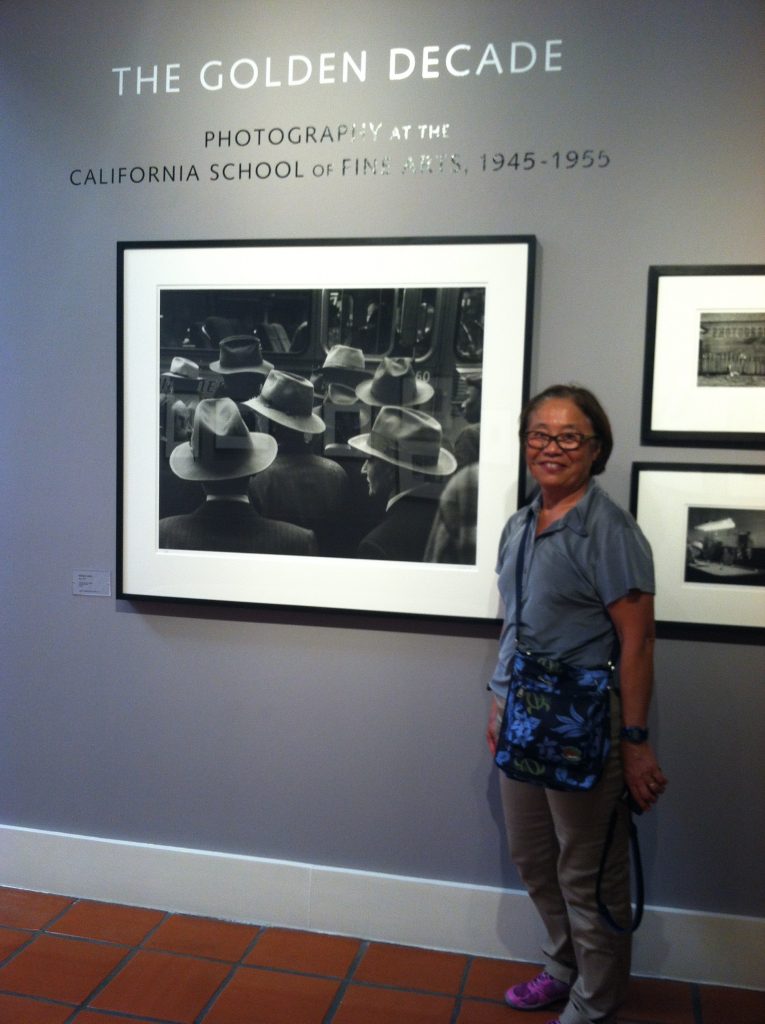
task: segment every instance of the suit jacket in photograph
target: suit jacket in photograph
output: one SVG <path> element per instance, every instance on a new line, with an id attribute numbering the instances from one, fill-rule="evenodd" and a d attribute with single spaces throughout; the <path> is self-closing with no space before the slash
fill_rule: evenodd
<path id="1" fill-rule="evenodd" d="M 358 558 L 381 559 L 397 561 L 423 561 L 427 542 L 438 507 L 438 500 L 444 486 L 440 482 L 422 485 L 405 494 L 391 506 L 380 523 L 363 538 L 358 549 Z"/>
<path id="2" fill-rule="evenodd" d="M 250 480 L 250 497 L 254 508 L 264 516 L 297 525 L 314 532 L 322 554 L 333 554 L 338 531 L 342 532 L 348 511 L 350 492 L 349 481 L 344 469 L 336 463 L 322 456 L 306 453 L 280 453 L 269 467 Z"/>
<path id="3" fill-rule="evenodd" d="M 260 515 L 249 504 L 225 499 L 205 502 L 192 512 L 159 520 L 159 548 L 279 554 L 284 555 L 316 555 L 318 551 L 315 535 L 310 531 L 289 523 L 268 519 Z"/>

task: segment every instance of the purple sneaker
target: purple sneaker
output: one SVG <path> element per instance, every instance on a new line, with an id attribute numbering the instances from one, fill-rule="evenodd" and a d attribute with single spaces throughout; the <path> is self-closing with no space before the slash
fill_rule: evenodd
<path id="1" fill-rule="evenodd" d="M 530 981 L 520 983 L 508 989 L 505 994 L 505 1002 L 510 1006 L 518 1010 L 537 1010 L 566 999 L 571 988 L 567 983 L 560 981 L 544 971 Z"/>

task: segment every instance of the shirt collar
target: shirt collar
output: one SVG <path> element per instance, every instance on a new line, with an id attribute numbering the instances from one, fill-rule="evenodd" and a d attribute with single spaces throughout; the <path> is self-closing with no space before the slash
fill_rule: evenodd
<path id="1" fill-rule="evenodd" d="M 553 532 L 561 529 L 568 528 L 581 536 L 587 536 L 586 519 L 595 494 L 601 489 L 594 478 L 590 478 L 586 491 L 580 501 L 561 518 L 550 526 L 546 532 Z M 541 506 L 541 492 L 538 492 L 532 502 L 531 507 L 534 517 L 538 517 Z"/>
<path id="2" fill-rule="evenodd" d="M 387 502 L 385 512 L 389 511 L 398 501 L 412 493 L 415 488 L 409 488 L 409 489 L 399 492 L 391 497 Z"/>

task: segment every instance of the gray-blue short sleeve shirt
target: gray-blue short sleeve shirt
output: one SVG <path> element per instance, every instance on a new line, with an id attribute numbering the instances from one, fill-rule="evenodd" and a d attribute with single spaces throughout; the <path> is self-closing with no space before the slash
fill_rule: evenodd
<path id="1" fill-rule="evenodd" d="M 497 665 L 490 686 L 500 697 L 506 694 L 510 663 L 516 642 L 516 564 L 528 515 L 534 516 L 524 551 L 520 629 L 520 645 L 533 653 L 583 667 L 601 666 L 617 656 L 616 634 L 607 607 L 632 590 L 654 594 L 655 585 L 652 556 L 648 542 L 632 516 L 613 501 L 592 479 L 582 500 L 563 517 L 536 537 L 535 526 L 540 507 L 539 496 L 531 505 L 516 512 L 506 524 L 500 540 L 497 567 L 499 589 L 506 609 Z"/>

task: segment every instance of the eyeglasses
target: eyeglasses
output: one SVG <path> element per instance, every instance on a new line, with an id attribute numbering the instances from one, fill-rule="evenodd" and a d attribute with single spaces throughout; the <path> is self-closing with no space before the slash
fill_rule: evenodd
<path id="1" fill-rule="evenodd" d="M 553 440 L 562 451 L 573 451 L 579 449 L 584 443 L 597 437 L 597 435 L 584 435 L 578 432 L 569 431 L 554 435 L 539 431 L 528 431 L 523 436 L 526 443 L 529 447 L 538 450 L 542 450 L 548 447 Z"/>

